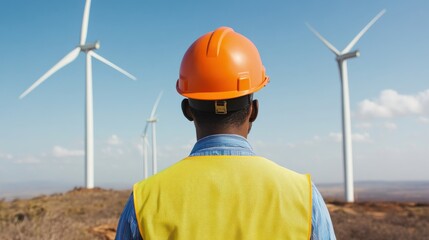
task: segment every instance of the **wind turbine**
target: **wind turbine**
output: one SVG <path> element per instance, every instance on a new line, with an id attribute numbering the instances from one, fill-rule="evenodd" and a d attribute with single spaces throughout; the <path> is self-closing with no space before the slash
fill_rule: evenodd
<path id="1" fill-rule="evenodd" d="M 148 118 L 142 135 L 143 150 L 144 164 L 144 174 L 145 180 L 148 176 L 148 160 L 147 147 L 148 143 L 147 134 L 148 128 L 151 123 L 152 127 L 152 158 L 153 174 L 157 174 L 157 159 L 156 130 L 156 126 L 155 126 L 157 121 L 156 112 L 159 102 L 162 96 L 163 92 L 161 91 L 158 96 L 152 109 L 149 120 Z"/>
<path id="2" fill-rule="evenodd" d="M 307 23 L 307 27 L 336 55 L 336 60 L 338 64 L 342 87 L 342 120 L 343 142 L 344 173 L 344 177 L 345 197 L 347 202 L 354 202 L 353 168 L 352 151 L 351 128 L 350 110 L 349 93 L 347 66 L 347 60 L 351 58 L 358 57 L 360 54 L 358 50 L 351 52 L 350 51 L 359 40 L 378 19 L 387 11 L 384 9 L 374 17 L 354 38 L 342 51 L 338 50 L 319 33 Z"/>
<path id="3" fill-rule="evenodd" d="M 94 187 L 94 140 L 93 117 L 93 101 L 92 78 L 92 57 L 111 67 L 130 78 L 136 80 L 134 76 L 124 70 L 96 53 L 93 51 L 100 47 L 99 41 L 92 43 L 86 43 L 90 10 L 91 0 L 86 0 L 84 11 L 79 45 L 66 55 L 19 96 L 20 100 L 23 98 L 52 75 L 59 70 L 74 61 L 78 56 L 80 52 L 84 52 L 86 56 L 86 130 L 85 152 L 86 158 L 85 173 L 85 182 L 86 188 L 90 189 Z"/>

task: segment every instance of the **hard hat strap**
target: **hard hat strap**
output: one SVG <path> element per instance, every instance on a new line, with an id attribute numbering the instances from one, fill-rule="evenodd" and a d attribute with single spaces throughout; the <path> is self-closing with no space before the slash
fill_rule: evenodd
<path id="1" fill-rule="evenodd" d="M 243 109 L 249 105 L 250 105 L 253 99 L 253 94 L 248 94 L 250 95 L 247 95 L 236 98 L 220 100 L 205 100 L 189 99 L 189 104 L 191 108 L 201 111 L 208 112 L 212 112 L 216 114 L 226 114 L 229 112 L 231 112 Z"/>

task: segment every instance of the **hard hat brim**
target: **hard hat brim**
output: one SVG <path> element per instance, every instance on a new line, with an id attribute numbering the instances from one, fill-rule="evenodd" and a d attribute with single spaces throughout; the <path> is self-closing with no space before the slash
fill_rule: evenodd
<path id="1" fill-rule="evenodd" d="M 176 83 L 176 89 L 181 95 L 190 99 L 203 100 L 223 100 L 235 98 L 250 94 L 251 94 L 258 91 L 263 88 L 263 87 L 269 83 L 269 78 L 270 77 L 266 76 L 263 82 L 258 86 L 254 88 L 244 91 L 238 91 L 214 92 L 185 92 L 180 89 L 179 84 L 179 79 Z"/>

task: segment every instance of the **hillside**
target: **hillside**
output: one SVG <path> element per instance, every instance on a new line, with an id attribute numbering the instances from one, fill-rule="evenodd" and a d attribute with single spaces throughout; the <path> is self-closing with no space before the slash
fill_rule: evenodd
<path id="1" fill-rule="evenodd" d="M 79 188 L 65 193 L 46 196 L 40 196 L 35 198 L 9 201 L 0 200 L 0 239 L 89 239 L 114 239 L 117 221 L 130 192 L 129 190 L 120 191 L 100 189 L 87 190 Z M 328 200 L 328 205 L 338 239 L 423 239 L 429 235 L 429 204 L 425 203 L 397 202 L 364 202 L 349 204 Z"/>

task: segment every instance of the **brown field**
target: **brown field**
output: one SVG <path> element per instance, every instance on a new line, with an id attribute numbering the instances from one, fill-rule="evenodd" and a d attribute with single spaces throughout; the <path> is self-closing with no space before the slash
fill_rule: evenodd
<path id="1" fill-rule="evenodd" d="M 0 200 L 0 240 L 14 239 L 114 239 L 117 222 L 130 191 L 121 191 L 98 189 L 88 190 L 77 188 L 66 193 L 38 197 L 30 199 L 14 200 L 10 201 Z M 328 200 L 328 207 L 330 211 L 336 233 L 338 239 L 428 239 L 429 233 L 429 203 L 397 202 L 385 202 L 375 201 L 350 204 Z"/>

